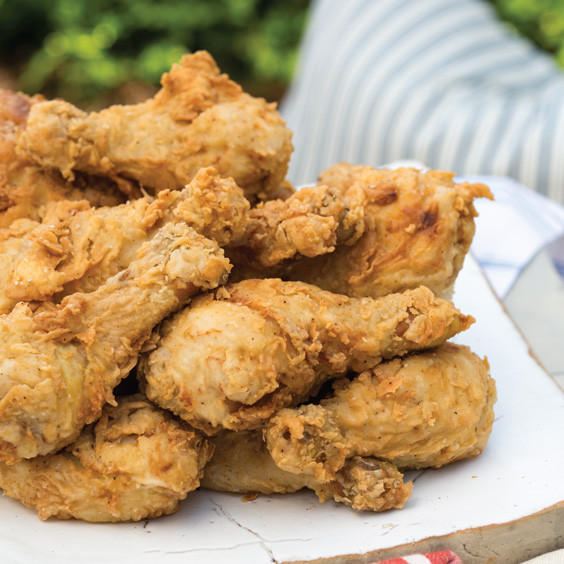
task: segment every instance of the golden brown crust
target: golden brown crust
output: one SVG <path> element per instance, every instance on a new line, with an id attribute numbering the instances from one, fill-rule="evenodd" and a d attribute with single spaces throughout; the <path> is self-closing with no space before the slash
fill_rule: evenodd
<path id="1" fill-rule="evenodd" d="M 0 316 L 0 440 L 14 447 L 0 450 L 0 460 L 10 462 L 52 452 L 74 440 L 84 425 L 93 421 L 99 416 L 104 403 L 113 401 L 112 390 L 135 365 L 142 345 L 150 336 L 153 329 L 163 318 L 179 308 L 197 291 L 213 288 L 225 281 L 229 265 L 218 245 L 183 224 L 166 224 L 138 250 L 136 259 L 126 269 L 109 279 L 94 292 L 70 294 L 59 305 L 47 304 L 35 311 L 22 301 L 8 314 Z"/>
<path id="2" fill-rule="evenodd" d="M 170 409 L 196 427 L 212 434 L 223 428 L 234 430 L 256 428 L 279 408 L 307 400 L 327 380 L 351 370 L 359 372 L 377 365 L 383 359 L 439 344 L 470 325 L 474 319 L 463 315 L 448 301 L 435 298 L 427 288 L 421 288 L 376 299 L 358 299 L 330 293 L 304 283 L 267 280 L 248 280 L 222 288 L 214 295 L 202 296 L 194 300 L 191 306 L 165 322 L 160 329 L 161 339 L 156 349 L 141 361 L 138 371 L 148 397 L 163 407 Z"/>
<path id="3" fill-rule="evenodd" d="M 263 440 L 261 431 L 242 431 L 238 432 L 223 432 L 212 439 L 215 448 L 214 455 L 206 467 L 204 476 L 201 482 L 203 487 L 214 490 L 250 494 L 259 493 L 266 494 L 295 492 L 303 488 L 313 489 L 322 502 L 329 499 L 348 505 L 359 510 L 381 511 L 402 507 L 411 494 L 412 483 L 403 483 L 403 476 L 392 464 L 374 459 L 357 457 L 350 459 L 331 482 L 322 484 L 310 475 L 303 473 L 293 473 L 282 470 L 274 463 Z"/>
<path id="4" fill-rule="evenodd" d="M 47 171 L 32 163 L 28 158 L 17 153 L 16 146 L 20 134 L 25 128 L 30 110 L 35 105 L 45 100 L 40 96 L 28 97 L 23 94 L 0 89 L 0 229 L 9 227 L 14 221 L 23 217 L 38 221 L 42 219 L 53 202 L 64 200 L 88 200 L 93 206 L 106 205 L 114 205 L 124 201 L 124 197 L 108 182 L 98 179 L 77 178 L 77 182 L 73 184 L 64 180 L 57 171 Z"/>
<path id="5" fill-rule="evenodd" d="M 98 422 L 85 428 L 76 441 L 62 452 L 21 461 L 11 465 L 0 463 L 0 485 L 5 493 L 37 511 L 41 519 L 52 517 L 63 519 L 75 518 L 93 522 L 134 521 L 173 513 L 187 493 L 198 487 L 204 466 L 211 456 L 213 447 L 196 432 L 166 412 L 154 407 L 141 394 L 120 399 L 117 407 L 106 406 Z"/>
<path id="6" fill-rule="evenodd" d="M 54 206 L 41 223 L 25 234 L 20 242 L 14 235 L 4 242 L 0 241 L 0 248 L 10 246 L 12 252 L 0 255 L 0 280 L 5 296 L 0 302 L 0 313 L 9 312 L 18 301 L 59 300 L 69 293 L 94 291 L 109 278 L 127 267 L 142 244 L 151 239 L 162 226 L 167 224 L 184 223 L 223 246 L 233 238 L 240 238 L 246 226 L 249 205 L 240 188 L 231 179 L 220 177 L 212 167 L 199 171 L 191 183 L 182 191 L 163 191 L 155 198 L 147 196 L 120 206 L 96 208 L 89 207 L 86 202 L 61 202 Z"/>
<path id="7" fill-rule="evenodd" d="M 213 437 L 217 453 L 206 470 L 205 485 L 223 491 L 282 493 L 309 487 L 322 500 L 331 499 L 361 510 L 381 511 L 403 505 L 412 491 L 397 468 L 434 467 L 481 453 L 491 430 L 496 389 L 485 362 L 465 348 L 444 342 L 474 322 L 441 296 L 448 296 L 474 235 L 474 197 L 493 197 L 484 184 L 455 183 L 451 173 L 403 168 L 393 171 L 339 163 L 321 174 L 318 185 L 297 191 L 284 179 L 291 151 L 291 134 L 273 105 L 249 95 L 220 71 L 208 52 L 187 55 L 162 78 L 162 90 L 143 103 L 86 113 L 66 102 L 0 91 L 0 488 L 37 511 L 39 516 L 104 521 L 140 520 L 174 512 L 182 498 L 197 485 L 214 446 L 177 418 L 151 405 L 143 395 L 115 401 L 114 388 L 134 367 L 148 397 Z M 231 267 L 222 247 L 237 266 L 230 284 L 196 298 L 190 308 L 172 316 L 196 294 L 225 284 Z M 334 379 L 332 396 L 306 405 L 328 380 Z"/>
<path id="8" fill-rule="evenodd" d="M 332 396 L 316 405 L 310 404 L 278 412 L 267 424 L 266 433 L 268 447 L 277 465 L 290 472 L 311 474 L 321 482 L 331 480 L 347 459 L 357 455 L 386 459 L 401 468 L 438 467 L 460 459 L 479 455 L 487 442 L 493 423 L 496 394 L 495 384 L 489 373 L 489 365 L 465 347 L 448 343 L 435 349 L 388 361 L 358 376 L 351 381 L 345 379 L 335 382 Z"/>
<path id="9" fill-rule="evenodd" d="M 73 178 L 76 170 L 103 175 L 113 179 L 126 189 L 132 180 L 151 190 L 180 189 L 191 180 L 200 168 L 214 165 L 220 174 L 232 176 L 250 200 L 269 199 L 277 192 L 284 179 L 292 148 L 290 132 L 276 110 L 276 106 L 242 92 L 241 88 L 220 72 L 209 53 L 201 51 L 185 57 L 162 78 L 162 88 L 155 97 L 140 104 L 128 106 L 113 106 L 100 112 L 87 114 L 66 102 L 57 100 L 35 104 L 31 109 L 25 130 L 19 138 L 18 151 L 43 167 L 59 169 L 66 178 Z"/>
<path id="10" fill-rule="evenodd" d="M 6 288 L 11 283 L 14 264 L 22 254 L 26 252 L 30 244 L 26 236 L 38 226 L 38 222 L 24 218 L 15 220 L 9 228 L 0 228 L 0 314 L 5 313 L 9 313 L 15 304 L 14 300 L 6 294 Z"/>
<path id="11" fill-rule="evenodd" d="M 255 232 L 249 241 L 248 253 L 259 251 L 272 247 L 277 251 L 265 260 L 245 257 L 245 245 L 233 256 L 235 280 L 253 277 L 280 277 L 287 280 L 301 280 L 330 291 L 356 297 L 367 296 L 375 297 L 426 285 L 438 296 L 448 297 L 472 241 L 476 212 L 472 203 L 474 198 L 493 196 L 484 184 L 454 183 L 453 174 L 440 171 L 423 172 L 408 168 L 394 170 L 376 169 L 341 163 L 322 173 L 318 187 L 299 192 L 284 202 L 277 202 L 256 210 L 253 222 Z M 308 201 L 315 207 L 317 193 L 330 191 L 356 219 L 356 238 L 339 240 L 339 229 L 347 230 L 346 221 L 351 217 L 348 213 L 334 214 L 328 229 L 329 218 L 315 216 L 306 205 Z M 295 252 L 295 238 L 300 237 L 310 244 L 306 251 Z M 320 237 L 324 244 L 316 244 Z M 293 205 L 299 200 L 301 207 Z M 289 217 L 283 217 L 283 209 Z"/>
<path id="12" fill-rule="evenodd" d="M 235 276 L 254 277 L 248 275 L 255 272 L 258 278 L 270 268 L 286 261 L 307 257 L 313 257 L 334 251 L 336 245 L 354 245 L 364 232 L 364 214 L 365 198 L 363 190 L 351 190 L 344 195 L 337 189 L 324 186 L 304 187 L 286 200 L 274 200 L 260 204 L 251 210 L 249 216 L 249 224 L 243 238 L 234 242 L 228 252 L 233 263 L 238 266 L 239 272 Z"/>

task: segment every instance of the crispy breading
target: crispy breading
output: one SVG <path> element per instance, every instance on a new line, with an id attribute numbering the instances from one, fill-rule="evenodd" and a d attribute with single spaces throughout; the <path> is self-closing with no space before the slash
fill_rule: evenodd
<path id="1" fill-rule="evenodd" d="M 8 314 L 0 316 L 0 459 L 9 463 L 54 451 L 73 441 L 84 426 L 98 418 L 104 403 L 113 401 L 112 390 L 136 364 L 141 347 L 150 336 L 153 329 L 162 319 L 182 306 L 199 290 L 213 288 L 225 281 L 230 266 L 217 244 L 183 224 L 166 224 L 138 250 L 137 257 L 126 269 L 109 279 L 94 292 L 71 294 L 58 305 L 48 304 L 34 311 L 22 301 Z"/>
<path id="2" fill-rule="evenodd" d="M 118 204 L 125 200 L 124 196 L 117 190 L 113 184 L 102 179 L 88 178 L 77 178 L 74 184 L 65 180 L 59 172 L 53 170 L 47 171 L 36 165 L 28 158 L 16 153 L 16 146 L 19 135 L 25 129 L 29 112 L 33 106 L 44 101 L 41 96 L 28 97 L 23 94 L 0 89 L 0 229 L 9 227 L 15 219 L 26 218 L 37 221 L 42 219 L 52 203 L 61 200 L 86 200 L 93 206 Z"/>
<path id="3" fill-rule="evenodd" d="M 211 456 L 213 447 L 196 432 L 183 422 L 149 403 L 141 394 L 120 398 L 117 406 L 106 406 L 97 422 L 85 428 L 77 439 L 63 451 L 12 464 L 0 463 L 0 484 L 5 494 L 36 510 L 41 519 L 52 517 L 63 519 L 74 518 L 92 522 L 136 521 L 173 513 L 188 493 L 198 487 L 204 466 Z"/>
<path id="4" fill-rule="evenodd" d="M 453 181 L 454 174 L 440 171 L 423 172 L 409 168 L 390 170 L 356 166 L 342 163 L 321 174 L 318 188 L 308 188 L 302 196 L 301 191 L 284 202 L 273 203 L 255 210 L 251 226 L 254 230 L 248 244 L 231 253 L 234 264 L 233 280 L 255 277 L 276 277 L 307 282 L 333 292 L 356 297 L 367 296 L 375 297 L 425 285 L 440 297 L 448 297 L 474 236 L 476 212 L 472 202 L 477 197 L 493 198 L 490 191 L 484 184 Z M 342 202 L 342 213 L 327 217 L 312 214 L 311 208 L 317 204 L 316 198 L 331 189 L 335 199 Z M 356 217 L 356 238 L 339 240 L 339 230 L 348 231 L 351 217 Z M 274 251 L 266 255 L 268 260 L 261 260 L 270 247 Z M 306 253 L 296 245 L 296 241 L 306 248 Z M 252 254 L 259 251 L 258 259 Z"/>
<path id="5" fill-rule="evenodd" d="M 11 281 L 13 267 L 19 256 L 26 251 L 30 243 L 25 237 L 39 225 L 37 221 L 22 218 L 15 220 L 9 228 L 0 228 L 0 314 L 9 312 L 15 304 L 14 300 L 6 295 L 6 288 Z"/>
<path id="6" fill-rule="evenodd" d="M 0 485 L 7 494 L 36 510 L 40 517 L 106 522 L 147 519 L 174 512 L 183 498 L 200 483 L 212 489 L 253 495 L 313 490 L 322 502 L 328 498 L 360 510 L 382 511 L 403 506 L 413 490 L 398 469 L 437 467 L 482 453 L 492 429 L 496 388 L 487 363 L 465 347 L 445 342 L 474 323 L 448 300 L 475 233 L 475 197 L 493 198 L 487 185 L 455 181 L 453 173 L 405 168 L 390 170 L 340 163 L 321 173 L 317 185 L 296 191 L 285 178 L 292 149 L 291 134 L 274 105 L 248 94 L 221 72 L 207 51 L 186 55 L 162 77 L 160 92 L 141 104 L 112 106 L 89 114 L 66 102 L 0 90 Z M 144 393 L 115 400 L 124 390 L 117 385 L 129 374 Z"/>
<path id="7" fill-rule="evenodd" d="M 280 199 L 262 203 L 251 210 L 249 214 L 249 223 L 244 237 L 234 242 L 227 251 L 231 260 L 236 266 L 236 277 L 241 278 L 255 278 L 270 272 L 269 268 L 289 260 L 294 260 L 304 257 L 313 257 L 334 251 L 336 245 L 354 245 L 364 232 L 364 209 L 366 204 L 364 191 L 360 189 L 351 189 L 345 195 L 337 189 L 324 186 L 305 187 L 285 200 Z"/>
<path id="8" fill-rule="evenodd" d="M 359 372 L 376 366 L 382 359 L 437 345 L 471 325 L 473 319 L 460 313 L 451 302 L 435 298 L 427 288 L 421 288 L 375 299 L 367 298 L 358 299 L 330 293 L 304 283 L 267 279 L 244 281 L 221 288 L 214 294 L 200 296 L 186 309 L 163 323 L 159 332 L 161 338 L 156 349 L 141 361 L 137 371 L 149 399 L 174 412 L 196 427 L 212 434 L 224 428 L 235 430 L 257 428 L 278 409 L 307 400 L 326 381 L 350 370 Z"/>
<path id="9" fill-rule="evenodd" d="M 147 196 L 120 206 L 95 208 L 70 202 L 62 202 L 37 226 L 23 237 L 18 252 L 14 251 L 18 243 L 12 235 L 8 240 L 14 252 L 0 255 L 0 283 L 5 295 L 0 305 L 0 313 L 8 312 L 18 301 L 52 300 L 56 293 L 56 301 L 73 292 L 92 292 L 109 278 L 128 266 L 141 245 L 152 238 L 158 229 L 168 223 L 185 223 L 223 246 L 233 238 L 241 237 L 246 226 L 249 203 L 232 179 L 219 177 L 212 167 L 201 170 L 183 191 L 161 191 L 156 198 Z"/>
<path id="10" fill-rule="evenodd" d="M 250 494 L 259 493 L 266 494 L 295 492 L 305 488 L 313 490 L 322 502 L 329 499 L 348 505 L 359 510 L 383 511 L 393 508 L 401 508 L 409 497 L 413 486 L 411 482 L 403 483 L 403 476 L 392 464 L 371 458 L 356 457 L 349 459 L 336 475 L 333 481 L 321 484 L 310 475 L 285 472 L 275 465 L 262 438 L 261 430 L 257 431 L 224 432 L 211 439 L 215 448 L 213 457 L 206 467 L 201 483 L 202 487 L 214 490 Z"/>
<path id="11" fill-rule="evenodd" d="M 291 472 L 312 474 L 320 482 L 331 481 L 349 458 L 356 456 L 371 456 L 387 460 L 401 468 L 439 467 L 458 460 L 479 455 L 485 446 L 491 432 L 494 416 L 493 406 L 496 399 L 495 383 L 489 374 L 489 365 L 464 346 L 447 343 L 435 349 L 391 360 L 359 375 L 351 381 L 344 379 L 335 382 L 333 394 L 319 403 L 281 410 L 268 422 L 265 433 L 269 450 L 278 467 Z"/>
<path id="12" fill-rule="evenodd" d="M 99 112 L 87 113 L 64 101 L 56 100 L 34 104 L 30 111 L 26 127 L 19 140 L 18 150 L 42 166 L 59 169 L 66 178 L 73 178 L 76 170 L 110 177 L 126 189 L 132 180 L 154 190 L 181 188 L 190 181 L 200 168 L 213 165 L 221 174 L 232 176 L 250 200 L 270 199 L 270 193 L 277 193 L 286 173 L 292 147 L 290 132 L 276 110 L 276 105 L 244 93 L 240 87 L 220 72 L 209 53 L 202 51 L 183 57 L 180 63 L 162 76 L 162 88 L 153 98 L 136 105 L 110 107 Z"/>

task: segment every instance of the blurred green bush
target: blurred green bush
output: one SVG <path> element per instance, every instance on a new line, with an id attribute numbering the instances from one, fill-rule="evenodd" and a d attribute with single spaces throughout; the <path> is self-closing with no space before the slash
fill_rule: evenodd
<path id="1" fill-rule="evenodd" d="M 273 98 L 279 97 L 290 77 L 310 0 L 49 0 L 0 0 L 0 64 L 15 70 L 18 88 L 28 93 L 42 92 L 49 97 L 60 96 L 77 103 L 87 104 L 126 83 L 135 82 L 157 85 L 162 74 L 186 52 L 205 49 L 211 52 L 221 69 L 252 93 Z"/>
<path id="2" fill-rule="evenodd" d="M 559 65 L 564 68 L 564 0 L 491 0 L 501 18 L 505 20 L 520 33 L 528 37 L 542 49 L 554 55 Z"/>
<path id="3" fill-rule="evenodd" d="M 0 0 L 0 71 L 9 69 L 17 88 L 29 93 L 41 92 L 49 97 L 60 96 L 84 106 L 98 106 L 120 100 L 126 94 L 135 97 L 135 88 L 124 91 L 124 85 L 150 84 L 154 90 L 162 73 L 185 52 L 206 49 L 215 57 L 221 69 L 253 94 L 278 100 L 290 79 L 310 0 L 10 0 Z M 564 0 L 490 0 L 501 16 L 520 32 L 528 36 L 542 48 L 554 54 L 560 64 L 564 67 Z M 137 97 L 143 98 L 152 91 L 138 87 Z"/>

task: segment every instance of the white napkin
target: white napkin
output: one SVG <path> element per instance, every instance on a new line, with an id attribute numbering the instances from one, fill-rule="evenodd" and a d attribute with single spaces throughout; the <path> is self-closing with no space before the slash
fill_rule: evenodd
<path id="1" fill-rule="evenodd" d="M 564 268 L 564 207 L 506 177 L 484 176 L 469 176 L 456 179 L 486 183 L 491 189 L 495 198 L 494 202 L 483 199 L 476 200 L 475 205 L 480 215 L 476 221 L 476 232 L 471 249 L 497 294 L 503 299 L 522 270 L 537 253 L 545 246 L 552 257 L 557 270 L 560 264 Z"/>
<path id="2" fill-rule="evenodd" d="M 547 250 L 553 261 L 555 267 L 557 271 L 564 281 L 564 234 L 547 245 Z"/>

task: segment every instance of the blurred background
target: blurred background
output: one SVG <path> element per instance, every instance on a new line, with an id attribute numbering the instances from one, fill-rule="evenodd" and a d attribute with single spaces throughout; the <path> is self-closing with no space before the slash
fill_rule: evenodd
<path id="1" fill-rule="evenodd" d="M 186 52 L 205 49 L 211 52 L 221 68 L 253 95 L 279 101 L 291 77 L 311 0 L 137 0 L 133 3 L 129 0 L 0 0 L 0 87 L 24 91 L 29 94 L 40 92 L 49 98 L 62 97 L 86 109 L 95 109 L 114 103 L 135 103 L 153 94 L 158 87 L 160 76 Z M 564 68 L 564 0 L 483 0 L 492 2 L 500 15 L 516 32 L 524 34 L 543 49 L 552 54 Z"/>

